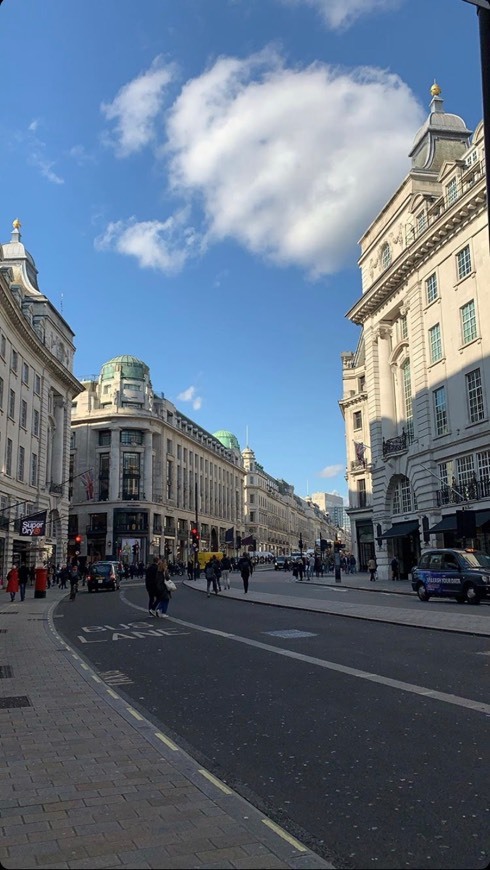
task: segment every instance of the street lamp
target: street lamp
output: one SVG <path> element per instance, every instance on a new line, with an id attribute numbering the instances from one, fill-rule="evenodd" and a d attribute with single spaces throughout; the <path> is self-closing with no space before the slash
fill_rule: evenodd
<path id="1" fill-rule="evenodd" d="M 303 543 L 302 534 L 300 531 L 299 543 L 300 555 L 300 556 L 302 560 L 303 552 Z"/>
<path id="2" fill-rule="evenodd" d="M 490 203 L 489 199 L 490 193 L 490 0 L 463 0 L 477 7 L 477 12 L 479 24 L 481 64 L 483 107 L 483 120 L 485 151 L 486 179 L 487 197 L 487 215 L 490 214 Z M 488 221 L 488 231 L 490 235 L 490 218 Z"/>

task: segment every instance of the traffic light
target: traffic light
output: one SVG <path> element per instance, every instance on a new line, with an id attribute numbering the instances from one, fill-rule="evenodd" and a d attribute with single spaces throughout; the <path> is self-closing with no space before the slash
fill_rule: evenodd
<path id="1" fill-rule="evenodd" d="M 193 526 L 191 529 L 191 534 L 192 544 L 193 550 L 197 552 L 199 548 L 199 537 L 200 539 L 199 532 L 197 526 Z"/>
<path id="2" fill-rule="evenodd" d="M 82 540 L 82 536 L 78 534 L 75 537 L 75 542 L 77 545 L 81 544 Z"/>

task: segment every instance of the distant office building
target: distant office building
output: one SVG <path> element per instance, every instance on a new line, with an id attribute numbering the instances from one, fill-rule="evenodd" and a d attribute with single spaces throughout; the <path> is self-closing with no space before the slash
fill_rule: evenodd
<path id="1" fill-rule="evenodd" d="M 38 285 L 38 274 L 34 260 L 21 241 L 20 222 L 15 220 L 10 241 L 0 247 L 0 569 L 4 577 L 12 561 L 24 561 L 30 566 L 61 562 L 66 556 L 69 497 L 69 454 L 71 403 L 83 387 L 73 375 L 74 333 Z M 28 526 L 21 527 L 21 518 L 37 514 L 47 518 L 42 535 L 25 535 Z"/>

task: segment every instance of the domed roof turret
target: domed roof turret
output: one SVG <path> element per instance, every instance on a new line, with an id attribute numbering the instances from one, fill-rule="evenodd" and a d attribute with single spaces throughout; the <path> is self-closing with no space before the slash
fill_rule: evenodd
<path id="1" fill-rule="evenodd" d="M 112 379 L 117 372 L 121 377 L 139 380 L 144 380 L 149 373 L 149 368 L 142 360 L 130 355 L 121 355 L 110 360 L 101 367 L 101 379 Z"/>
<path id="2" fill-rule="evenodd" d="M 220 430 L 214 433 L 214 437 L 218 439 L 222 444 L 225 448 L 240 451 L 239 442 L 234 434 L 227 430 Z"/>
<path id="3" fill-rule="evenodd" d="M 432 97 L 429 116 L 416 133 L 410 153 L 413 168 L 428 169 L 438 171 L 446 160 L 458 159 L 466 148 L 471 134 L 464 121 L 461 117 L 444 111 L 440 87 L 435 81 L 430 90 Z"/>

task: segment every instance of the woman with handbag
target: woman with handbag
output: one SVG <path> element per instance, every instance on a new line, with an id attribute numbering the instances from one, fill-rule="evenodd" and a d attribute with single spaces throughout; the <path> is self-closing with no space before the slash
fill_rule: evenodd
<path id="1" fill-rule="evenodd" d="M 164 560 L 160 559 L 157 565 L 156 584 L 157 603 L 155 607 L 155 614 L 157 617 L 166 618 L 168 606 L 171 596 L 171 591 L 166 584 L 171 582 L 167 562 Z"/>

